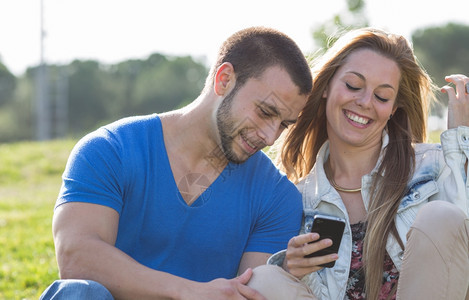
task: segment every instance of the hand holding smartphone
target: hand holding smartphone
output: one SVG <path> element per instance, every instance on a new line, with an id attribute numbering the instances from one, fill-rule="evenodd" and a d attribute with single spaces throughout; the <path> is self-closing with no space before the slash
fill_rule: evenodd
<path id="1" fill-rule="evenodd" d="M 332 244 L 331 246 L 305 256 L 305 258 L 322 256 L 334 253 L 338 253 L 339 248 L 344 230 L 345 226 L 345 221 L 343 218 L 321 214 L 315 214 L 312 218 L 311 232 L 318 233 L 320 237 L 318 241 L 324 239 L 328 238 L 332 240 Z M 328 263 L 319 265 L 323 267 L 331 268 L 335 265 L 335 261 L 333 261 Z"/>

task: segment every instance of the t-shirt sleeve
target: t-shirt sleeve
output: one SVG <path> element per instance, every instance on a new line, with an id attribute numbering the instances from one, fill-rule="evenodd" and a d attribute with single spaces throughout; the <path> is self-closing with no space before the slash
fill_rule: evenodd
<path id="1" fill-rule="evenodd" d="M 301 226 L 302 210 L 302 206 L 301 195 L 297 189 L 286 177 L 281 176 L 271 193 L 270 197 L 267 196 L 263 203 L 259 217 L 255 224 L 254 228 L 249 239 L 245 252 L 257 252 L 274 253 L 286 248 L 289 240 L 298 234 Z"/>
<path id="2" fill-rule="evenodd" d="M 122 197 L 122 190 L 121 186 L 123 181 L 122 163 L 120 157 L 120 149 L 118 144 L 113 138 L 112 134 L 103 128 L 87 135 L 78 142 L 70 154 L 65 170 L 62 177 L 62 184 L 55 207 L 70 202 L 82 202 L 98 204 L 114 208 L 120 215 L 123 204 Z"/>

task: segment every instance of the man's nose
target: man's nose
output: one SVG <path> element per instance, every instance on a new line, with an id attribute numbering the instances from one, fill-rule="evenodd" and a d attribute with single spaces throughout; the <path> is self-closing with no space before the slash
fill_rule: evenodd
<path id="1" fill-rule="evenodd" d="M 264 126 L 258 128 L 258 135 L 263 141 L 267 146 L 272 146 L 281 133 L 280 126 L 280 122 L 275 121 L 277 122 L 265 122 Z"/>

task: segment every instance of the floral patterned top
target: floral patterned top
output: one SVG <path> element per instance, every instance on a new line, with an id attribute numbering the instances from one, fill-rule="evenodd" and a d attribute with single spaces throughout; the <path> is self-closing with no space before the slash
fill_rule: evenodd
<path id="1" fill-rule="evenodd" d="M 352 253 L 351 264 L 345 300 L 361 300 L 366 299 L 364 288 L 365 288 L 365 275 L 363 269 L 362 257 L 363 251 L 363 242 L 366 230 L 366 223 L 359 223 L 355 224 L 351 224 L 352 236 Z M 399 273 L 388 254 L 386 252 L 383 271 L 383 284 L 380 291 L 379 300 L 385 300 L 394 287 L 398 282 Z M 395 293 L 390 299 L 394 300 L 397 298 Z"/>

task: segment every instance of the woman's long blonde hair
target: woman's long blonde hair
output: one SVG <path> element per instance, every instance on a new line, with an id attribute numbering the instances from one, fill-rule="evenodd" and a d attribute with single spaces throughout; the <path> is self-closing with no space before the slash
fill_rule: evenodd
<path id="1" fill-rule="evenodd" d="M 432 90 L 433 85 L 428 75 L 419 65 L 407 40 L 401 36 L 387 33 L 378 29 L 365 28 L 351 31 L 344 35 L 318 60 L 313 68 L 313 90 L 297 122 L 283 138 L 279 155 L 281 167 L 292 181 L 297 182 L 304 178 L 314 166 L 319 149 L 328 138 L 326 127 L 326 101 L 323 97 L 323 93 L 337 69 L 343 65 L 351 53 L 359 49 L 370 49 L 396 62 L 401 74 L 396 102 L 397 109 L 387 124 L 389 143 L 386 148 L 383 161 L 378 170 L 378 175 L 373 178 L 367 217 L 367 227 L 364 243 L 364 257 L 366 293 L 368 299 L 377 299 L 381 286 L 386 242 L 389 234 L 393 234 L 403 249 L 403 244 L 397 233 L 395 222 L 396 213 L 401 200 L 408 190 L 407 184 L 412 175 L 415 162 L 415 157 L 412 144 L 426 142 L 427 120 L 430 102 L 434 97 Z"/>

